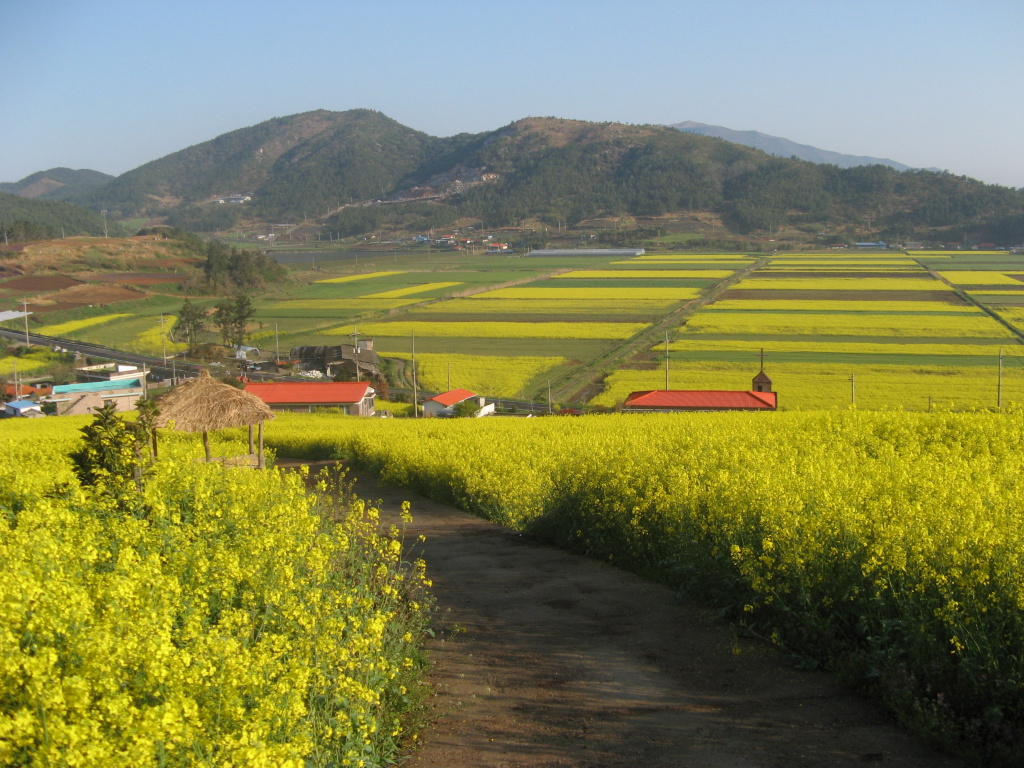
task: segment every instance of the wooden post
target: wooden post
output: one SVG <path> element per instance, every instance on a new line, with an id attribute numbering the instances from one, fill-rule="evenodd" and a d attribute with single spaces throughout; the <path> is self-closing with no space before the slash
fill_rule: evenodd
<path id="1" fill-rule="evenodd" d="M 254 434 L 253 427 L 252 424 L 248 425 L 248 452 L 251 456 L 254 452 L 254 439 L 253 441 Z"/>
<path id="2" fill-rule="evenodd" d="M 264 426 L 261 420 L 258 427 L 258 460 L 257 465 L 259 469 L 265 469 L 264 446 Z"/>
<path id="3" fill-rule="evenodd" d="M 211 455 L 208 432 L 204 430 L 202 434 L 206 460 L 208 463 L 211 459 Z"/>

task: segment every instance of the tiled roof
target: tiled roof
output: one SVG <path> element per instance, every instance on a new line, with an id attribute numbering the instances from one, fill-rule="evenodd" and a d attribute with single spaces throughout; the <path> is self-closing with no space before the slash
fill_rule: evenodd
<path id="1" fill-rule="evenodd" d="M 369 382 L 250 382 L 244 387 L 245 391 L 257 396 L 269 405 L 280 404 L 312 404 L 357 403 L 367 396 L 371 388 Z"/>
<path id="2" fill-rule="evenodd" d="M 673 408 L 695 410 L 763 409 L 768 410 L 776 409 L 777 403 L 777 394 L 773 392 L 727 391 L 654 390 L 633 392 L 625 400 L 625 408 Z"/>
<path id="3" fill-rule="evenodd" d="M 454 405 L 468 399 L 476 396 L 476 393 L 465 389 L 455 389 L 450 391 L 440 394 L 428 399 L 428 401 L 436 402 L 446 407 Z"/>
<path id="4" fill-rule="evenodd" d="M 107 381 L 98 381 L 86 382 L 64 385 L 55 385 L 52 389 L 53 395 L 69 394 L 87 392 L 96 392 L 117 391 L 127 389 L 141 389 L 143 385 L 141 379 L 122 379 Z"/>

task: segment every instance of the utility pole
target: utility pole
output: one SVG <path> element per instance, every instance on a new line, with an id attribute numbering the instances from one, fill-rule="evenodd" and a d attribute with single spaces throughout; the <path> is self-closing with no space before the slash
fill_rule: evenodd
<path id="1" fill-rule="evenodd" d="M 25 340 L 26 346 L 31 346 L 29 336 L 28 317 L 27 304 L 27 300 L 23 300 L 24 323 L 25 331 Z"/>
<path id="2" fill-rule="evenodd" d="M 665 332 L 665 389 L 667 392 L 670 388 L 669 383 L 669 346 L 668 329 Z"/>
<path id="3" fill-rule="evenodd" d="M 851 406 L 855 405 L 856 391 L 855 374 L 851 374 L 849 380 L 851 384 Z"/>
<path id="4" fill-rule="evenodd" d="M 1002 409 L 1002 391 L 1003 369 L 1003 348 L 999 347 L 998 370 L 997 401 L 997 408 Z"/>
<path id="5" fill-rule="evenodd" d="M 354 326 L 353 333 L 349 335 L 353 338 L 354 359 L 356 372 L 356 381 L 361 382 L 360 372 L 358 336 L 363 335 L 358 331 L 356 326 Z"/>
<path id="6" fill-rule="evenodd" d="M 418 399 L 415 356 L 415 332 L 413 329 L 412 334 L 412 354 L 411 358 L 412 372 L 413 396 L 413 405 L 414 417 L 419 418 L 418 405 Z"/>
<path id="7" fill-rule="evenodd" d="M 107 210 L 102 208 L 101 212 L 103 219 L 104 234 L 104 238 L 108 238 L 107 217 Z"/>
<path id="8" fill-rule="evenodd" d="M 161 339 L 162 353 L 163 363 L 166 368 L 167 363 L 166 344 L 166 340 L 164 326 L 165 319 L 163 312 L 160 315 Z"/>
<path id="9" fill-rule="evenodd" d="M 447 364 L 447 390 L 451 392 L 451 365 L 449 361 Z"/>
<path id="10" fill-rule="evenodd" d="M 275 363 L 278 367 L 280 363 L 279 337 L 278 328 L 278 324 L 279 323 L 275 322 Z"/>
<path id="11" fill-rule="evenodd" d="M 550 381 L 548 379 L 547 386 L 547 399 L 548 415 L 552 414 L 551 390 Z"/>

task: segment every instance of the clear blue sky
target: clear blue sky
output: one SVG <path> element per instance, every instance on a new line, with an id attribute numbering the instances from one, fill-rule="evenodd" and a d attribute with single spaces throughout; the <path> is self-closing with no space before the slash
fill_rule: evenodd
<path id="1" fill-rule="evenodd" d="M 316 109 L 374 108 L 411 127 L 438 136 L 495 129 L 527 115 L 663 125 L 688 120 L 754 130 L 843 153 L 886 157 L 916 167 L 938 167 L 993 183 L 1024 188 L 1024 0 L 678 0 L 495 2 L 488 0 L 281 1 L 0 0 L 0 181 L 15 181 L 35 171 L 62 166 L 119 174 L 160 156 L 270 118 Z"/>

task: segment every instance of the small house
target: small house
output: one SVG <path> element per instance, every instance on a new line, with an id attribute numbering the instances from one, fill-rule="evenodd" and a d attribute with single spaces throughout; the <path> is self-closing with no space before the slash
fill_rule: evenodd
<path id="1" fill-rule="evenodd" d="M 20 417 L 25 418 L 40 417 L 44 416 L 41 409 L 40 405 L 32 401 L 24 400 L 17 400 L 6 403 L 1 416 L 8 418 Z"/>
<path id="2" fill-rule="evenodd" d="M 375 391 L 369 383 L 365 382 L 250 382 L 245 385 L 244 390 L 258 397 L 274 411 L 310 412 L 322 408 L 336 408 L 348 415 L 367 416 L 375 415 Z"/>
<path id="3" fill-rule="evenodd" d="M 455 389 L 427 399 L 423 405 L 424 416 L 445 417 L 450 417 L 454 415 L 454 410 L 457 405 L 469 400 L 476 399 L 477 409 L 473 417 L 480 417 L 495 414 L 495 404 L 486 402 L 484 397 L 465 389 Z"/>
<path id="4" fill-rule="evenodd" d="M 51 395 L 45 399 L 56 404 L 58 415 L 76 415 L 88 412 L 96 404 L 93 398 L 83 398 L 84 395 L 96 395 L 101 406 L 110 401 L 114 402 L 118 411 L 129 411 L 134 409 L 138 399 L 145 396 L 145 388 L 142 379 L 138 378 L 139 371 L 135 370 L 135 378 L 116 378 L 53 386 Z"/>

